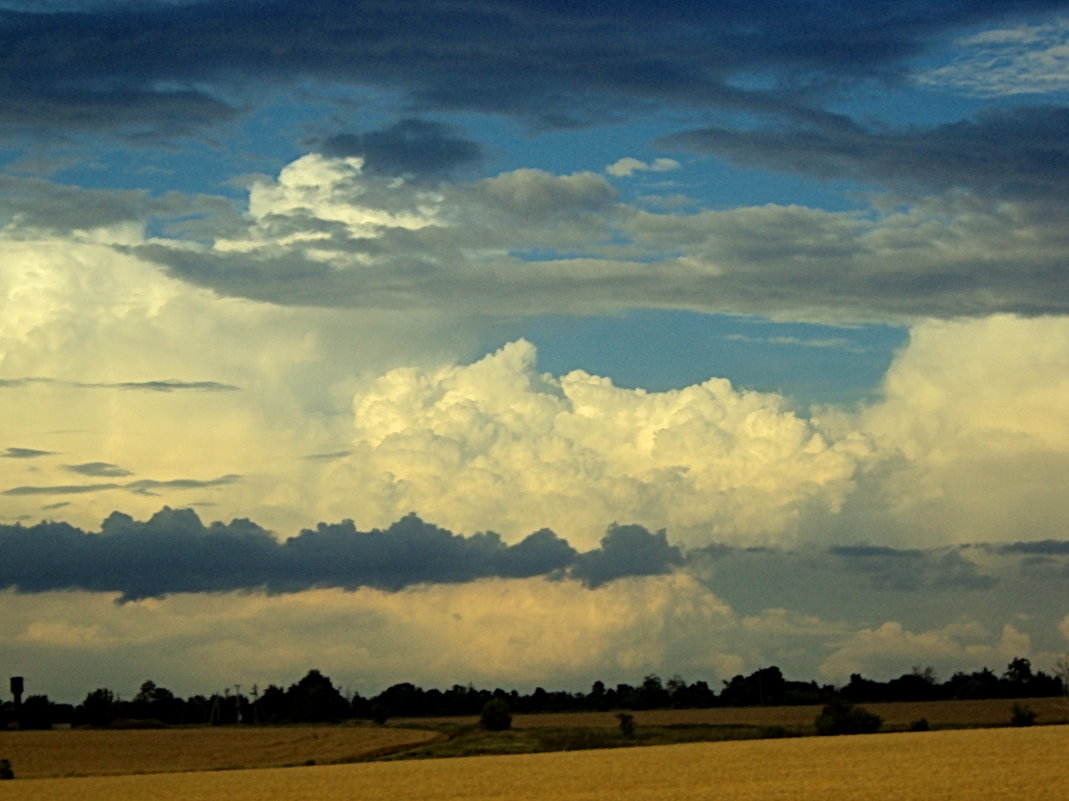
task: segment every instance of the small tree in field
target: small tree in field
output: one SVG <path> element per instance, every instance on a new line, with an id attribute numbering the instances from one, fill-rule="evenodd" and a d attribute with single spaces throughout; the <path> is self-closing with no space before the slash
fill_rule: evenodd
<path id="1" fill-rule="evenodd" d="M 10 780 L 14 778 L 14 773 L 12 769 L 10 761 L 6 759 L 0 759 L 0 780 Z"/>
<path id="2" fill-rule="evenodd" d="M 505 731 L 511 727 L 512 717 L 507 704 L 500 698 L 493 698 L 485 704 L 481 712 L 480 725 L 483 729 L 490 731 Z"/>
<path id="3" fill-rule="evenodd" d="M 624 737 L 630 739 L 634 737 L 636 726 L 634 716 L 628 713 L 621 712 L 616 715 L 619 721 L 619 727 L 621 732 Z"/>

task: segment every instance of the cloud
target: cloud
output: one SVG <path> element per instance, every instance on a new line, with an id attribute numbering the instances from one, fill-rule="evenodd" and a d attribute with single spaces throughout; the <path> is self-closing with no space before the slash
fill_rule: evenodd
<path id="1" fill-rule="evenodd" d="M 352 512 L 331 516 L 312 491 L 322 462 L 299 459 L 300 454 L 330 453 L 347 449 L 351 421 L 346 406 L 363 375 L 375 375 L 396 364 L 449 360 L 474 349 L 482 327 L 432 310 L 399 316 L 369 309 L 356 320 L 347 312 L 273 307 L 225 297 L 167 277 L 154 265 L 122 255 L 92 238 L 102 233 L 60 235 L 7 230 L 0 240 L 0 354 L 0 414 L 23 441 L 8 444 L 64 455 L 63 460 L 0 458 L 0 488 L 63 488 L 76 483 L 62 465 L 113 463 L 137 475 L 128 480 L 92 479 L 87 484 L 123 484 L 124 511 L 145 518 L 161 506 L 161 494 L 209 491 L 163 484 L 126 487 L 134 478 L 202 480 L 241 474 L 243 481 L 209 488 L 220 515 L 254 516 L 266 525 L 293 531 L 323 519 L 348 517 Z M 94 526 L 115 508 L 115 496 L 107 491 L 80 492 L 63 517 L 80 526 Z M 45 494 L 4 495 L 11 516 L 39 517 Z M 142 230 L 126 231 L 124 241 L 144 241 Z M 189 497 L 177 494 L 171 505 L 189 503 Z"/>
<path id="2" fill-rule="evenodd" d="M 628 575 L 656 575 L 668 572 L 675 566 L 682 564 L 683 558 L 679 549 L 668 544 L 665 531 L 650 533 L 640 526 L 626 526 L 612 525 L 603 539 L 599 549 L 580 555 L 571 574 L 589 586 L 595 587 L 617 578 Z"/>
<path id="3" fill-rule="evenodd" d="M 337 134 L 322 139 L 316 149 L 330 158 L 360 157 L 363 161 L 363 168 L 371 175 L 399 176 L 417 179 L 443 177 L 455 171 L 476 166 L 483 158 L 482 150 L 478 144 L 457 134 L 452 127 L 440 122 L 407 117 L 385 128 L 357 134 Z"/>
<path id="4" fill-rule="evenodd" d="M 30 594 L 0 593 L 5 610 L 0 629 L 8 660 L 52 698 L 80 701 L 89 687 L 105 686 L 134 693 L 146 675 L 182 695 L 209 691 L 224 676 L 265 685 L 298 679 L 308 668 L 308 654 L 316 653 L 316 664 L 339 685 L 371 695 L 404 678 L 427 688 L 471 681 L 478 686 L 588 688 L 594 680 L 634 682 L 670 663 L 689 676 L 731 675 L 741 667 L 739 657 L 709 634 L 732 631 L 736 626 L 732 611 L 695 581 L 681 575 L 621 579 L 591 590 L 572 580 L 492 579 L 471 583 L 412 586 L 402 591 L 317 589 L 291 595 L 188 594 L 116 604 L 112 594 L 76 592 Z"/>
<path id="5" fill-rule="evenodd" d="M 857 345 L 850 340 L 842 337 L 819 339 L 784 336 L 756 337 L 740 334 L 729 334 L 724 339 L 748 343 L 768 344 L 839 350 L 855 353 L 864 353 L 866 349 Z"/>
<path id="6" fill-rule="evenodd" d="M 126 470 L 114 464 L 103 462 L 89 462 L 81 464 L 64 466 L 64 470 L 82 475 L 98 477 L 122 477 L 132 475 L 131 471 Z"/>
<path id="7" fill-rule="evenodd" d="M 679 162 L 669 158 L 659 157 L 648 163 L 631 157 L 625 157 L 609 165 L 604 169 L 607 173 L 616 177 L 630 177 L 636 172 L 662 172 L 675 170 L 681 168 Z"/>
<path id="8" fill-rule="evenodd" d="M 121 489 L 140 494 L 154 494 L 152 490 L 184 490 L 210 488 L 228 485 L 240 480 L 241 476 L 230 474 L 209 480 L 187 479 L 160 480 L 142 479 L 123 484 L 115 483 L 105 483 L 81 485 L 27 486 L 14 487 L 0 493 L 9 496 L 59 495 L 92 493 L 116 489 Z M 78 466 L 72 471 L 91 476 L 109 476 L 130 475 L 128 471 L 114 471 L 114 466 L 101 463 L 93 463 Z"/>
<path id="9" fill-rule="evenodd" d="M 219 392 L 239 391 L 239 387 L 211 381 L 194 381 L 162 380 L 131 382 L 99 383 L 76 382 L 50 378 L 33 377 L 4 380 L 0 385 L 9 388 L 20 388 L 35 385 L 60 385 L 88 389 L 117 389 L 166 393 L 182 391 Z"/>
<path id="10" fill-rule="evenodd" d="M 915 526 L 912 542 L 934 542 L 939 536 L 950 542 L 1013 541 L 1029 531 L 1029 537 L 1041 541 L 1060 529 L 1066 510 L 1061 500 L 1069 489 L 1069 415 L 1064 404 L 1069 396 L 1069 339 L 1069 320 L 1062 318 L 1023 319 L 1000 315 L 980 321 L 933 322 L 913 328 L 910 344 L 894 361 L 885 378 L 882 401 L 871 406 L 856 423 L 874 440 L 876 449 L 887 455 L 886 472 L 879 480 L 881 501 L 873 505 L 859 497 L 858 517 L 846 516 L 852 524 L 867 529 L 892 516 L 904 532 Z"/>
<path id="11" fill-rule="evenodd" d="M 1065 91 L 1069 86 L 1069 19 L 1062 18 L 1043 24 L 1024 24 L 1012 27 L 990 29 L 956 40 L 958 53 L 947 64 L 915 73 L 913 78 L 918 84 L 939 89 L 948 88 L 983 97 L 999 97 Z"/>
<path id="12" fill-rule="evenodd" d="M 976 564 L 963 557 L 959 551 L 927 552 L 916 549 L 897 549 L 881 546 L 833 546 L 828 552 L 840 559 L 846 569 L 859 572 L 868 576 L 875 588 L 905 591 L 916 591 L 922 588 L 975 590 L 980 591 L 989 589 L 999 580 L 995 577 L 983 574 Z"/>
<path id="13" fill-rule="evenodd" d="M 11 496 L 63 495 L 74 495 L 98 492 L 122 488 L 123 485 L 112 483 L 100 483 L 96 484 L 74 485 L 26 486 L 14 487 L 3 491 L 2 495 Z"/>
<path id="14" fill-rule="evenodd" d="M 373 588 L 394 592 L 419 584 L 462 583 L 490 578 L 573 577 L 592 588 L 626 577 L 668 574 L 683 564 L 680 549 L 668 545 L 663 531 L 653 535 L 638 526 L 611 526 L 598 549 L 581 554 L 553 532 L 543 528 L 509 546 L 493 531 L 461 536 L 408 515 L 382 530 L 358 531 L 351 521 L 318 525 L 280 543 L 270 532 L 245 519 L 205 526 L 193 511 L 165 508 L 143 523 L 116 511 L 105 520 L 99 534 L 85 532 L 64 523 L 43 522 L 31 527 L 0 526 L 0 588 L 14 588 L 21 592 L 76 590 L 120 593 L 123 602 L 178 593 L 253 591 L 297 593 L 316 587 Z"/>
<path id="15" fill-rule="evenodd" d="M 38 458 L 49 455 L 53 455 L 53 452 L 49 451 L 35 449 L 15 447 L 8 447 L 3 454 L 0 454 L 0 458 L 25 459 L 31 459 Z"/>
<path id="16" fill-rule="evenodd" d="M 623 202 L 605 177 L 585 172 L 562 176 L 528 168 L 436 188 L 367 174 L 359 158 L 332 159 L 311 153 L 282 168 L 277 179 L 258 179 L 250 189 L 247 221 L 232 224 L 210 244 L 161 239 L 146 243 L 115 242 L 116 250 L 160 267 L 174 277 L 223 294 L 283 305 L 398 310 L 441 310 L 457 314 L 497 316 L 600 313 L 630 308 L 681 308 L 711 312 L 774 314 L 780 318 L 847 322 L 983 315 L 1000 312 L 1031 315 L 1066 313 L 1061 267 L 1069 247 L 1062 222 L 1040 202 L 999 200 L 958 192 L 854 211 L 831 212 L 798 205 L 655 213 Z M 1037 161 L 1032 171 L 1012 169 L 991 179 L 1040 184 L 1060 181 L 1057 170 L 1043 170 Z M 948 158 L 938 168 L 918 170 L 933 175 L 954 161 Z M 990 133 L 993 144 L 1008 140 L 1004 132 Z M 1001 165 L 1013 158 L 991 155 Z"/>
<path id="17" fill-rule="evenodd" d="M 56 131 L 119 132 L 132 141 L 154 142 L 202 133 L 279 92 L 315 83 L 398 93 L 415 110 L 461 110 L 513 115 L 546 126 L 565 126 L 645 112 L 652 103 L 813 116 L 805 101 L 835 89 L 847 77 L 896 80 L 904 64 L 944 34 L 1006 16 L 989 5 L 971 1 L 940 12 L 896 10 L 893 24 L 874 24 L 871 10 L 839 10 L 833 27 L 821 2 L 796 3 L 772 19 L 762 9 L 741 4 L 716 4 L 698 9 L 680 4 L 622 7 L 599 2 L 563 8 L 537 0 L 518 3 L 486 2 L 477 6 L 449 1 L 431 7 L 407 2 L 376 6 L 332 0 L 319 0 L 296 7 L 281 0 L 255 4 L 232 2 L 80 6 L 64 14 L 0 11 L 0 51 L 7 53 L 0 122 L 10 128 L 43 134 Z M 1036 11 L 1060 3 L 1031 3 Z"/>
<path id="18" fill-rule="evenodd" d="M 187 593 L 115 604 L 116 594 L 80 592 L 0 593 L 5 611 L 0 626 L 7 661 L 55 700 L 80 701 L 90 687 L 102 686 L 132 694 L 147 676 L 181 695 L 209 692 L 223 677 L 263 685 L 297 680 L 308 668 L 308 654 L 339 685 L 369 696 L 403 679 L 429 688 L 467 682 L 490 687 L 587 689 L 593 681 L 637 683 L 645 674 L 671 671 L 718 686 L 720 680 L 767 665 L 778 665 L 788 677 L 843 682 L 858 669 L 869 678 L 887 679 L 909 671 L 913 664 L 932 664 L 940 675 L 1008 662 L 1013 656 L 1028 655 L 1037 666 L 1044 664 L 1020 628 L 962 622 L 949 626 L 862 625 L 774 608 L 743 615 L 690 575 L 676 574 L 623 578 L 592 589 L 575 580 L 503 579 L 412 586 L 400 591 L 321 589 L 278 595 L 251 593 Z"/>
<path id="19" fill-rule="evenodd" d="M 1025 656 L 1042 666 L 1064 647 L 1064 580 L 1018 575 L 1015 558 L 984 547 L 970 553 L 1002 560 L 987 567 L 1004 579 L 983 589 L 948 583 L 934 605 L 929 587 L 920 586 L 903 605 L 900 589 L 873 585 L 864 575 L 842 571 L 842 555 L 816 549 L 786 550 L 721 547 L 712 576 L 703 577 L 691 550 L 681 566 L 662 535 L 627 526 L 611 527 L 596 551 L 580 554 L 550 531 L 539 531 L 510 546 L 494 534 L 457 535 L 409 515 L 382 530 L 359 531 L 352 523 L 323 524 L 282 542 L 248 519 L 205 525 L 190 511 L 164 509 L 143 522 L 115 512 L 95 534 L 60 523 L 0 527 L 1 636 L 8 661 L 49 695 L 76 701 L 92 686 L 136 689 L 146 675 L 184 695 L 204 691 L 227 674 L 266 685 L 305 673 L 309 652 L 335 681 L 368 694 L 404 679 L 430 687 L 471 680 L 479 685 L 532 688 L 536 685 L 581 689 L 596 679 L 614 683 L 668 670 L 712 683 L 758 666 L 776 664 L 790 677 L 845 682 L 853 671 L 875 679 L 898 676 L 916 664 L 932 664 L 941 675 Z M 585 580 L 577 573 L 594 565 L 618 574 L 605 582 Z M 648 559 L 669 571 L 648 576 Z M 932 549 L 914 558 L 937 560 L 942 552 Z"/>
<path id="20" fill-rule="evenodd" d="M 985 111 L 973 120 L 958 121 L 934 127 L 899 130 L 869 130 L 843 119 L 833 125 L 745 129 L 713 127 L 674 134 L 660 141 L 660 145 L 716 154 L 741 164 L 762 166 L 826 178 L 847 178 L 877 182 L 881 185 L 912 190 L 920 188 L 941 193 L 957 188 L 1014 198 L 1063 199 L 1069 194 L 1069 170 L 1064 133 L 1069 123 L 1069 108 L 1047 105 Z"/>
<path id="21" fill-rule="evenodd" d="M 424 370 L 403 367 L 384 374 L 353 398 L 353 456 L 334 464 L 324 494 L 349 497 L 359 517 L 376 521 L 414 509 L 455 529 L 475 530 L 490 522 L 506 536 L 546 526 L 590 545 L 608 520 L 628 519 L 646 527 L 665 526 L 684 541 L 712 536 L 729 541 L 779 541 L 792 538 L 798 514 L 809 505 L 833 508 L 848 494 L 864 445 L 860 442 L 831 443 L 790 409 L 781 396 L 736 390 L 726 380 L 716 379 L 680 390 L 657 393 L 614 387 L 610 381 L 576 371 L 558 379 L 535 371 L 535 348 L 521 340 L 472 364 Z"/>
<path id="22" fill-rule="evenodd" d="M 855 673 L 870 676 L 879 671 L 881 665 L 897 661 L 899 665 L 960 664 L 971 662 L 973 671 L 976 664 L 1002 664 L 1021 654 L 1030 652 L 1029 637 L 1010 624 L 1005 624 L 997 641 L 993 642 L 991 634 L 981 625 L 969 622 L 958 623 L 939 629 L 916 632 L 907 629 L 897 622 L 888 621 L 876 628 L 857 631 L 821 665 L 820 671 L 825 678 L 844 683 L 849 675 Z"/>
<path id="23" fill-rule="evenodd" d="M 1000 550 L 1005 553 L 1018 553 L 1048 555 L 1069 555 L 1069 540 L 1051 540 L 1032 542 L 1017 542 L 1001 546 Z"/>

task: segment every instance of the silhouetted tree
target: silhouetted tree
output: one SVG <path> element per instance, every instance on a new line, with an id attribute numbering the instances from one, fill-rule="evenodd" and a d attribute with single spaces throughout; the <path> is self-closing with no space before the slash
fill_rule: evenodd
<path id="1" fill-rule="evenodd" d="M 31 695 L 23 701 L 20 711 L 19 728 L 24 729 L 51 729 L 53 722 L 52 705 L 46 695 Z"/>
<path id="2" fill-rule="evenodd" d="M 104 688 L 99 688 L 87 694 L 78 711 L 78 720 L 93 727 L 103 727 L 113 722 L 116 716 L 116 699 L 111 690 Z"/>
<path id="3" fill-rule="evenodd" d="M 642 685 L 636 688 L 623 699 L 621 705 L 629 709 L 642 710 L 668 707 L 671 701 L 671 697 L 668 691 L 664 687 L 660 678 L 654 674 L 649 674 L 644 679 Z"/>
<path id="4" fill-rule="evenodd" d="M 160 687 L 150 680 L 146 680 L 140 687 L 128 708 L 128 716 L 145 720 L 149 719 L 156 720 L 166 723 L 177 723 L 184 722 L 185 714 L 184 703 L 179 699 L 168 689 Z"/>
<path id="5" fill-rule="evenodd" d="M 606 690 L 604 683 L 600 681 L 595 681 L 586 697 L 586 701 L 584 705 L 588 708 L 596 710 L 605 710 L 609 709 Z"/>
<path id="6" fill-rule="evenodd" d="M 296 721 L 307 722 L 336 722 L 350 716 L 349 705 L 345 698 L 333 685 L 331 680 L 313 668 L 298 682 L 289 688 L 286 695 L 291 718 Z"/>
<path id="7" fill-rule="evenodd" d="M 782 703 L 786 688 L 786 682 L 779 668 L 774 666 L 757 670 L 748 677 L 737 675 L 727 682 L 720 695 L 721 705 L 728 706 L 776 705 Z"/>

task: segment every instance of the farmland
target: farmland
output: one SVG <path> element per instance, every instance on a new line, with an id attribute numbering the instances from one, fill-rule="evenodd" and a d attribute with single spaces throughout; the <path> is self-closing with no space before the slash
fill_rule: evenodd
<path id="1" fill-rule="evenodd" d="M 425 799 L 489 799 L 574 801 L 623 797 L 637 801 L 679 799 L 748 801 L 804 798 L 814 801 L 873 801 L 891 798 L 953 799 L 959 801 L 1012 797 L 1020 801 L 1057 798 L 1064 783 L 1062 761 L 1069 744 L 1069 726 L 1039 726 L 1030 728 L 972 729 L 883 735 L 703 743 L 621 750 L 564 752 L 506 756 L 193 773 L 20 780 L 0 783 L 0 799 L 95 801 L 123 801 L 158 797 L 173 801 L 215 798 L 270 798 L 279 801 L 413 801 Z"/>
<path id="2" fill-rule="evenodd" d="M 15 769 L 17 778 L 175 772 L 275 767 L 310 763 L 325 764 L 355 760 L 430 741 L 439 736 L 427 730 L 362 726 L 286 727 L 211 727 L 135 730 L 73 730 L 0 732 L 0 757 L 10 760 Z"/>
<path id="3" fill-rule="evenodd" d="M 716 707 L 705 709 L 658 709 L 632 712 L 638 726 L 780 726 L 806 730 L 820 712 L 821 706 Z M 925 718 L 935 727 L 982 726 L 1003 725 L 1009 720 L 1013 699 L 982 699 L 915 702 L 865 703 L 861 705 L 883 718 L 886 728 L 904 728 L 914 720 Z M 513 728 L 562 727 L 618 727 L 618 720 L 614 712 L 569 712 L 522 715 L 513 716 Z M 1040 723 L 1069 723 L 1069 702 L 1060 697 L 1020 699 L 1026 705 L 1036 712 Z M 476 723 L 476 717 L 398 719 L 397 725 L 426 725 L 436 723 L 463 725 Z"/>
<path id="4" fill-rule="evenodd" d="M 813 733 L 813 721 L 821 708 L 810 706 L 634 711 L 636 730 L 632 738 L 622 738 L 615 712 L 597 712 L 515 715 L 509 732 L 485 732 L 473 717 L 398 719 L 383 727 L 368 724 L 324 726 L 182 727 L 141 730 L 87 729 L 45 731 L 0 731 L 0 757 L 10 760 L 19 779 L 269 768 L 364 761 L 389 755 L 394 759 L 495 755 L 632 746 L 656 746 L 709 741 L 721 742 Z M 1009 722 L 1011 700 L 993 699 L 876 704 L 864 706 L 884 719 L 883 731 L 903 731 L 918 719 L 925 718 L 933 729 L 1002 726 Z M 1037 713 L 1039 724 L 1069 722 L 1069 706 L 1063 698 L 1023 699 L 1022 703 Z"/>

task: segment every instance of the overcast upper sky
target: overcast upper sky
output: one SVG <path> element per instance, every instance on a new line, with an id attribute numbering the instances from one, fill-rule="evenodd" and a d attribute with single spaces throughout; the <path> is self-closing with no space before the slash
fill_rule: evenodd
<path id="1" fill-rule="evenodd" d="M 313 666 L 364 694 L 398 682 L 586 689 L 593 680 L 637 681 L 650 672 L 712 682 L 776 663 L 789 677 L 842 683 L 854 672 L 885 679 L 927 664 L 944 676 L 1025 656 L 1044 669 L 1069 648 L 1069 284 L 1069 6 L 1067 2 L 842 3 L 309 0 L 2 0 L 0 13 L 0 666 L 27 679 L 27 691 L 77 702 L 98 685 L 131 694 L 146 677 L 183 695 L 227 686 L 292 682 Z"/>

